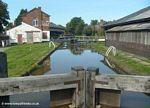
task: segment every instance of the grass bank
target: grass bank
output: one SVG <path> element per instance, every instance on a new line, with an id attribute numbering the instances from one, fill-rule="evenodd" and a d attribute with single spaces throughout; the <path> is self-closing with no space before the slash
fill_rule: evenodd
<path id="1" fill-rule="evenodd" d="M 46 55 L 53 51 L 54 49 L 52 46 L 50 49 L 48 43 L 36 43 L 34 44 L 24 44 L 13 46 L 5 50 L 6 54 L 7 52 L 8 69 L 8 73 L 9 77 L 20 76 L 26 73 L 27 72 L 29 72 L 32 68 L 36 67 L 38 62 L 44 58 L 45 56 Z M 60 44 L 56 43 L 56 47 L 57 46 Z"/>
<path id="2" fill-rule="evenodd" d="M 149 59 L 145 60 L 140 59 L 134 55 L 132 54 L 127 53 L 122 51 L 118 51 L 117 49 L 117 54 L 118 55 L 114 56 L 110 54 L 110 56 L 108 58 L 111 62 L 117 65 L 120 69 L 129 74 L 144 75 L 150 75 L 150 61 Z M 92 43 L 87 47 L 89 47 L 94 50 L 103 54 L 105 54 L 106 50 L 107 52 L 107 47 L 103 44 L 105 43 Z"/>

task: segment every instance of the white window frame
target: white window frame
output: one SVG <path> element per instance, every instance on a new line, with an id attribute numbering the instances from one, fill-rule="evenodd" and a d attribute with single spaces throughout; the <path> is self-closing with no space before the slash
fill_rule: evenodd
<path id="1" fill-rule="evenodd" d="M 38 26 L 38 18 L 33 18 L 32 21 L 32 25 L 34 26 Z"/>

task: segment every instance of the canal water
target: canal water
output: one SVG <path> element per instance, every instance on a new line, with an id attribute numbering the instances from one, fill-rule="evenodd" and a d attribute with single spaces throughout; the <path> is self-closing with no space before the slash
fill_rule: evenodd
<path id="1" fill-rule="evenodd" d="M 65 44 L 58 49 L 44 62 L 44 66 L 40 69 L 33 73 L 33 75 L 38 75 L 42 74 L 46 75 L 50 74 L 69 73 L 71 72 L 71 67 L 74 66 L 82 66 L 86 69 L 88 67 L 95 67 L 99 68 L 100 73 L 103 74 L 115 74 L 117 73 L 110 68 L 104 63 L 104 56 L 103 56 L 100 54 L 89 49 L 86 49 L 84 45 L 69 45 Z M 42 92 L 40 93 L 29 93 L 21 95 L 16 95 L 10 96 L 10 100 L 8 100 L 12 103 L 28 103 L 33 105 L 20 105 L 22 106 L 16 105 L 12 105 L 9 107 L 4 107 L 7 108 L 50 108 L 50 93 L 48 92 Z M 150 108 L 150 97 L 142 93 L 130 92 L 122 92 L 121 97 L 121 108 Z"/>

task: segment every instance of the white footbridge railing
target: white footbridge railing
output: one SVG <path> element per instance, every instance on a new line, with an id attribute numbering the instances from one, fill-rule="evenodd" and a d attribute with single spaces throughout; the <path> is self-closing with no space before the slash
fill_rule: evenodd
<path id="1" fill-rule="evenodd" d="M 112 50 L 113 55 L 116 56 L 116 48 L 114 46 L 110 46 L 106 52 L 105 55 L 107 58 L 109 54 Z"/>
<path id="2" fill-rule="evenodd" d="M 106 52 L 105 55 L 105 61 L 108 65 L 109 67 L 114 68 L 115 68 L 115 65 L 114 64 L 110 64 L 110 63 L 106 57 L 108 57 L 111 51 L 112 51 L 112 53 L 115 57 L 116 55 L 116 48 L 114 46 L 110 46 Z"/>
<path id="3" fill-rule="evenodd" d="M 52 47 L 52 45 L 55 49 L 56 46 L 54 42 L 52 41 L 49 42 L 49 47 Z"/>

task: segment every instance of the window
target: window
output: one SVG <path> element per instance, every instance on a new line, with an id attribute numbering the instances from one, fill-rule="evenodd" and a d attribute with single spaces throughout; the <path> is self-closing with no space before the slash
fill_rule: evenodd
<path id="1" fill-rule="evenodd" d="M 32 25 L 34 26 L 38 26 L 38 19 L 37 18 L 33 18 L 32 21 Z"/>
<path id="2" fill-rule="evenodd" d="M 47 32 L 43 32 L 42 38 L 45 39 L 49 38 L 47 36 Z"/>

